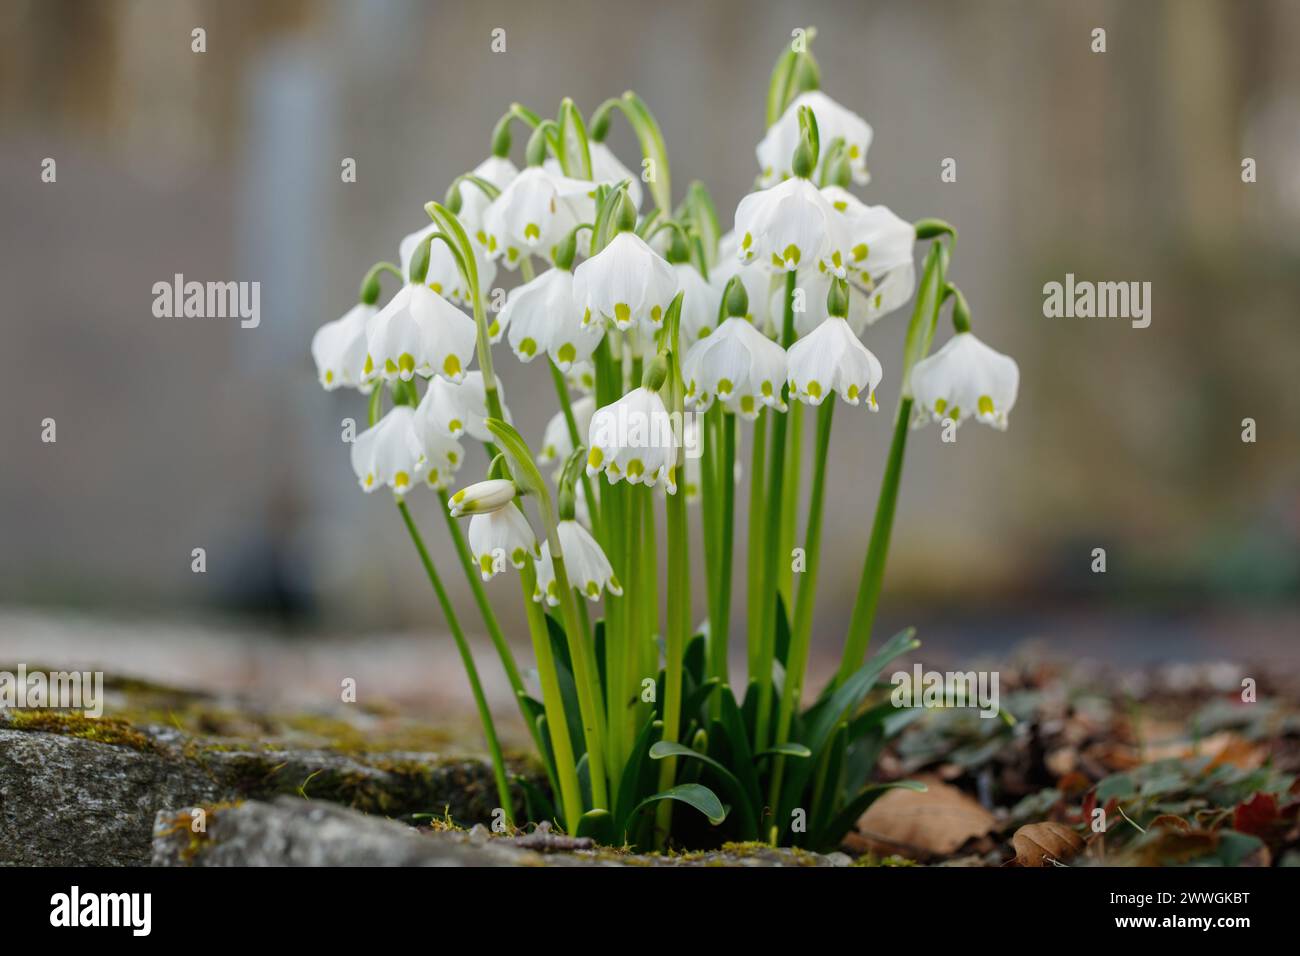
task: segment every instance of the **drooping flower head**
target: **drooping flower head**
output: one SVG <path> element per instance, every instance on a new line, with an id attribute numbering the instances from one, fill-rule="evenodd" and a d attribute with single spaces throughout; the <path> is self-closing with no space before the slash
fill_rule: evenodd
<path id="1" fill-rule="evenodd" d="M 849 243 L 847 228 L 843 218 L 810 180 L 795 176 L 767 189 L 749 194 L 742 199 L 736 210 L 735 231 L 739 238 L 738 257 L 742 264 L 758 263 L 770 270 L 779 272 L 794 271 L 802 267 L 820 266 L 839 276 L 846 275 Z"/>
<path id="2" fill-rule="evenodd" d="M 751 420 L 756 418 L 764 405 L 784 411 L 786 407 L 781 396 L 781 386 L 786 377 L 787 360 L 785 351 L 755 328 L 744 316 L 748 311 L 748 297 L 742 280 L 737 277 L 730 282 L 726 291 L 725 310 L 730 314 L 717 329 L 690 348 L 683 363 L 686 405 L 698 411 L 706 411 L 716 398 L 729 410 Z"/>
<path id="3" fill-rule="evenodd" d="M 917 363 L 911 370 L 911 386 L 917 409 L 914 424 L 920 425 L 929 417 L 936 421 L 950 419 L 957 425 L 971 417 L 1000 430 L 1006 430 L 1009 413 L 1016 402 L 1019 380 L 1019 369 L 1015 360 L 989 347 L 968 330 L 955 335 L 938 351 Z"/>
<path id="4" fill-rule="evenodd" d="M 643 331 L 652 332 L 661 327 L 669 305 L 679 289 L 677 274 L 663 257 L 629 229 L 618 233 L 599 253 L 580 264 L 575 271 L 573 290 L 575 299 L 582 311 L 582 323 L 588 325 L 607 320 L 623 332 L 639 324 Z"/>
<path id="5" fill-rule="evenodd" d="M 398 496 L 404 495 L 425 478 L 426 458 L 423 447 L 414 425 L 414 409 L 408 406 L 395 406 L 374 425 L 355 437 L 350 450 L 351 463 L 362 489 L 368 493 L 386 485 Z"/>
<path id="6" fill-rule="evenodd" d="M 536 538 L 526 517 L 518 507 L 508 506 L 491 512 L 474 514 L 469 523 L 466 537 L 470 552 L 478 566 L 483 580 L 490 580 L 503 570 L 508 562 L 518 569 L 523 568 L 527 559 L 540 557 Z"/>
<path id="7" fill-rule="evenodd" d="M 865 159 L 873 138 L 872 128 L 866 121 L 819 90 L 813 90 L 799 94 L 786 109 L 780 118 L 767 132 L 756 151 L 760 169 L 760 185 L 770 186 L 792 175 L 792 158 L 801 134 L 799 112 L 802 107 L 809 107 L 815 116 L 822 145 L 827 146 L 837 139 L 842 139 L 854 181 L 860 185 L 870 182 Z"/>
<path id="8" fill-rule="evenodd" d="M 455 303 L 468 306 L 473 300 L 458 266 L 448 246 L 439 239 L 431 243 L 429 249 L 429 263 L 424 283 L 434 292 Z M 403 273 L 408 275 L 414 257 L 422 242 L 432 236 L 438 229 L 437 223 L 430 224 L 403 237 L 399 245 L 399 258 Z M 497 273 L 496 261 L 487 256 L 485 248 L 477 243 L 472 243 L 480 288 L 480 295 L 485 299 L 490 296 Z"/>
<path id="9" fill-rule="evenodd" d="M 311 352 L 322 387 L 328 390 L 344 387 L 359 388 L 368 393 L 373 383 L 367 383 L 364 371 L 366 360 L 366 329 L 379 310 L 373 304 L 359 303 L 340 318 L 322 325 L 312 337 Z"/>
<path id="10" fill-rule="evenodd" d="M 556 267 L 543 272 L 530 282 L 511 290 L 497 319 L 490 329 L 494 342 L 505 334 L 517 358 L 526 363 L 541 355 L 548 355 L 562 371 L 567 371 L 576 363 L 588 360 L 605 336 L 604 323 L 582 323 L 583 307 L 576 301 L 574 275 L 567 268 Z"/>
<path id="11" fill-rule="evenodd" d="M 676 493 L 675 469 L 677 441 L 672 418 L 657 391 L 642 386 L 632 390 L 612 404 L 594 411 L 588 431 L 588 458 L 586 470 L 589 477 L 604 473 L 611 485 L 627 478 L 630 484 L 665 485 L 669 493 Z"/>
<path id="12" fill-rule="evenodd" d="M 484 213 L 481 239 L 493 257 L 498 258 L 511 270 L 515 269 L 526 255 L 550 256 L 553 248 L 580 222 L 589 221 L 594 213 L 594 202 L 590 195 L 593 185 L 589 182 L 558 176 L 539 166 L 530 166 L 521 172 L 490 205 Z"/>
<path id="13" fill-rule="evenodd" d="M 494 439 L 486 424 L 488 414 L 485 386 L 481 370 L 469 371 L 458 384 L 438 377 L 430 380 L 428 387 L 417 409 L 417 418 L 447 435 L 458 438 L 464 434 L 482 442 L 490 442 Z M 509 410 L 504 407 L 504 388 L 498 379 L 497 388 L 506 420 L 510 420 Z"/>
<path id="14" fill-rule="evenodd" d="M 481 514 L 503 509 L 512 503 L 517 495 L 518 489 L 514 482 L 508 479 L 489 479 L 466 486 L 454 493 L 448 500 L 449 513 L 454 517 L 470 514 Z"/>
<path id="15" fill-rule="evenodd" d="M 607 557 L 594 537 L 575 519 L 559 520 L 556 529 L 563 555 L 566 570 L 571 586 L 592 601 L 598 600 L 603 590 L 617 597 L 624 592 Z M 544 600 L 549 606 L 558 606 L 561 602 L 548 542 L 542 543 L 541 554 L 536 563 L 537 585 L 533 600 L 540 602 Z"/>
<path id="16" fill-rule="evenodd" d="M 826 311 L 830 314 L 820 325 L 791 345 L 787 354 L 789 370 L 788 384 L 790 396 L 810 405 L 819 405 L 832 392 L 837 392 L 847 404 L 857 405 L 864 401 L 873 412 L 879 409 L 874 392 L 883 375 L 880 362 L 859 340 L 845 317 L 849 308 L 849 286 L 842 278 L 832 281 L 827 298 Z"/>

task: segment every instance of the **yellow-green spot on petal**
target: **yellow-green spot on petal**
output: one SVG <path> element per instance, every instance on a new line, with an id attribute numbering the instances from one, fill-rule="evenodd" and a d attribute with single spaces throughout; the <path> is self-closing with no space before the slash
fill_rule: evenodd
<path id="1" fill-rule="evenodd" d="M 490 576 L 493 572 L 493 559 L 491 554 L 485 554 L 480 556 L 479 563 L 482 574 Z"/>
<path id="2" fill-rule="evenodd" d="M 523 234 L 526 239 L 537 241 L 540 237 L 540 229 L 538 225 L 534 223 L 527 223 Z"/>
<path id="3" fill-rule="evenodd" d="M 398 364 L 401 371 L 410 373 L 414 371 L 415 365 L 414 357 L 409 353 L 402 353 L 399 357 Z"/>
<path id="4" fill-rule="evenodd" d="M 860 388 L 855 384 L 851 384 L 848 388 L 846 394 L 847 398 L 851 401 L 856 400 L 860 394 Z"/>
<path id="5" fill-rule="evenodd" d="M 466 491 L 463 489 L 456 492 L 451 496 L 450 501 L 453 503 L 458 504 L 463 501 L 466 496 Z"/>
<path id="6" fill-rule="evenodd" d="M 437 294 L 441 294 L 443 291 L 443 287 L 441 283 L 435 282 L 429 283 L 429 288 Z"/>
<path id="7" fill-rule="evenodd" d="M 494 320 L 489 326 L 488 331 L 489 337 L 496 338 L 500 332 L 500 325 L 498 320 Z"/>
<path id="8" fill-rule="evenodd" d="M 844 200 L 838 200 L 833 203 L 834 208 L 838 211 L 843 212 L 847 211 L 847 202 Z"/>
<path id="9" fill-rule="evenodd" d="M 593 447 L 589 453 L 587 462 L 588 466 L 594 469 L 600 469 L 603 463 L 603 451 L 599 448 Z"/>
<path id="10" fill-rule="evenodd" d="M 764 397 L 771 398 L 774 394 L 774 387 L 770 381 L 765 381 L 761 383 L 760 389 L 761 393 Z"/>
<path id="11" fill-rule="evenodd" d="M 950 410 L 949 416 L 955 421 L 959 419 L 961 412 L 960 407 L 955 406 Z"/>
<path id="12" fill-rule="evenodd" d="M 511 557 L 512 563 L 518 566 L 522 566 L 526 558 L 526 551 L 522 548 L 517 548 L 512 552 Z"/>
<path id="13" fill-rule="evenodd" d="M 534 339 L 530 337 L 526 337 L 519 343 L 518 350 L 521 354 L 531 358 L 536 354 L 537 348 L 537 344 Z"/>
<path id="14" fill-rule="evenodd" d="M 488 238 L 485 231 L 480 229 L 476 234 L 476 237 L 480 243 L 484 245 L 488 245 Z"/>
<path id="15" fill-rule="evenodd" d="M 804 390 L 806 394 L 813 398 L 819 398 L 822 394 L 822 387 L 818 381 L 814 380 L 810 380 L 807 384 Z"/>
<path id="16" fill-rule="evenodd" d="M 743 413 L 749 414 L 753 412 L 755 407 L 754 397 L 751 395 L 743 395 L 740 400 L 740 407 Z"/>
<path id="17" fill-rule="evenodd" d="M 448 355 L 443 364 L 443 368 L 446 374 L 450 376 L 455 376 L 460 374 L 462 370 L 462 366 L 458 357 L 454 355 Z"/>
<path id="18" fill-rule="evenodd" d="M 546 590 L 548 598 L 558 599 L 558 587 L 556 581 L 549 581 Z"/>
<path id="19" fill-rule="evenodd" d="M 446 456 L 447 460 L 450 464 L 454 466 L 458 463 L 458 454 L 454 451 L 449 451 Z"/>
<path id="20" fill-rule="evenodd" d="M 463 422 L 458 419 L 453 418 L 448 423 L 448 430 L 454 435 L 464 430 Z"/>
<path id="21" fill-rule="evenodd" d="M 754 240 L 750 232 L 746 232 L 742 238 L 741 247 L 743 250 L 749 250 Z"/>
<path id="22" fill-rule="evenodd" d="M 334 379 L 334 374 L 332 370 L 326 370 L 324 377 L 324 381 L 328 384 L 332 383 Z"/>
<path id="23" fill-rule="evenodd" d="M 650 312 L 652 323 L 658 325 L 662 321 L 663 313 L 662 308 L 658 306 L 654 306 Z"/>
<path id="24" fill-rule="evenodd" d="M 615 318 L 619 324 L 627 324 L 631 318 L 630 307 L 624 303 L 616 303 L 614 308 Z"/>
<path id="25" fill-rule="evenodd" d="M 784 264 L 780 257 L 774 252 L 771 257 L 772 263 L 774 267 L 779 268 L 784 268 Z"/>
<path id="26" fill-rule="evenodd" d="M 851 160 L 859 158 L 862 154 L 861 147 L 857 144 L 849 145 L 848 152 L 848 156 Z"/>
<path id="27" fill-rule="evenodd" d="M 519 256 L 519 250 L 514 247 L 509 247 L 506 252 L 507 258 L 511 263 L 517 260 Z"/>
<path id="28" fill-rule="evenodd" d="M 796 244 L 791 244 L 786 247 L 782 254 L 782 258 L 787 262 L 792 262 L 797 266 L 801 257 L 800 250 Z"/>
<path id="29" fill-rule="evenodd" d="M 585 590 L 588 597 L 594 599 L 598 597 L 600 592 L 599 585 L 594 581 L 588 581 L 585 586 Z"/>
<path id="30" fill-rule="evenodd" d="M 433 469 L 426 475 L 426 480 L 430 487 L 437 487 L 439 483 L 439 473 L 437 469 Z"/>
<path id="31" fill-rule="evenodd" d="M 373 473 L 367 475 L 365 479 L 365 483 L 366 487 L 372 487 L 375 481 L 375 477 Z"/>
<path id="32" fill-rule="evenodd" d="M 994 411 L 994 406 L 993 401 L 989 395 L 981 395 L 978 400 L 978 412 L 982 415 L 992 415 Z"/>
<path id="33" fill-rule="evenodd" d="M 367 376 L 371 375 L 374 370 L 374 362 L 373 357 L 368 353 L 363 368 L 363 374 Z"/>
<path id="34" fill-rule="evenodd" d="M 397 489 L 403 489 L 410 486 L 410 477 L 408 473 L 404 471 L 398 471 L 394 477 L 394 487 Z"/>
<path id="35" fill-rule="evenodd" d="M 869 254 L 869 248 L 867 244 L 863 243 L 859 243 L 850 250 L 855 262 L 861 262 L 867 258 Z"/>
<path id="36" fill-rule="evenodd" d="M 390 374 L 396 374 L 398 371 L 398 366 L 390 359 L 385 359 L 385 371 Z"/>
<path id="37" fill-rule="evenodd" d="M 733 389 L 733 384 L 730 380 L 723 378 L 718 381 L 717 388 L 717 394 L 721 397 L 727 397 Z"/>
<path id="38" fill-rule="evenodd" d="M 558 361 L 566 363 L 572 363 L 576 358 L 576 347 L 570 343 L 565 343 L 557 350 L 557 357 Z"/>
<path id="39" fill-rule="evenodd" d="M 644 464 L 638 459 L 634 458 L 627 463 L 626 470 L 628 478 L 640 478 L 644 473 Z"/>
<path id="40" fill-rule="evenodd" d="M 934 402 L 934 410 L 936 414 L 942 415 L 947 407 L 946 399 L 940 398 Z"/>

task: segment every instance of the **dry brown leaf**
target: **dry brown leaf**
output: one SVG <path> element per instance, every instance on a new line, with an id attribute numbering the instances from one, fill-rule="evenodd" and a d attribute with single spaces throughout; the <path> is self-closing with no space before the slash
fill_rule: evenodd
<path id="1" fill-rule="evenodd" d="M 920 777 L 929 789 L 925 793 L 899 789 L 889 791 L 877 800 L 858 821 L 858 830 L 870 842 L 913 856 L 946 855 L 956 851 L 971 839 L 988 834 L 996 824 L 994 816 L 966 793 L 933 777 Z"/>
<path id="2" fill-rule="evenodd" d="M 1057 862 L 1067 862 L 1085 848 L 1085 841 L 1070 826 L 1050 821 L 1021 826 L 1015 833 L 1011 842 L 1016 854 L 1015 860 L 1018 865 L 1026 867 L 1045 867 Z"/>

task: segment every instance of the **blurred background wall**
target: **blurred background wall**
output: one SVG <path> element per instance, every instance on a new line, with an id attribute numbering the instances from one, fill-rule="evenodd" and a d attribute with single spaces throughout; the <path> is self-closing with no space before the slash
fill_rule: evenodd
<path id="1" fill-rule="evenodd" d="M 824 89 L 873 123 L 872 183 L 860 194 L 911 219 L 940 215 L 960 228 L 953 275 L 970 299 L 980 335 L 1021 362 L 1021 396 L 1005 435 L 969 424 L 950 447 L 933 427 L 913 434 L 881 618 L 961 634 L 976 648 L 1033 635 L 1069 642 L 1120 632 L 1176 654 L 1192 621 L 1228 648 L 1246 632 L 1293 651 L 1300 570 L 1300 314 L 1300 4 L 1278 0 L 1148 2 L 738 2 L 421 3 L 410 0 L 0 0 L 0 606 L 172 620 L 223 618 L 267 632 L 357 634 L 440 625 L 392 505 L 358 492 L 339 433 L 345 416 L 364 421 L 364 400 L 318 389 L 307 348 L 313 330 L 353 304 L 360 275 L 426 219 L 421 205 L 486 156 L 493 123 L 515 99 L 547 114 L 568 94 L 588 113 L 605 97 L 635 88 L 657 114 L 668 144 L 677 199 L 691 178 L 705 181 L 726 221 L 753 180 L 769 70 L 793 28 L 815 23 Z M 886 366 L 880 414 L 837 414 L 817 642 L 829 652 L 838 644 L 857 583 L 895 404 L 906 308 L 873 327 L 865 339 Z M 1044 319 L 1041 287 L 1070 271 L 1081 279 L 1152 282 L 1153 324 L 1137 331 L 1124 320 Z M 261 281 L 262 324 L 154 318 L 152 285 L 178 273 L 195 280 Z M 501 360 L 508 401 L 525 436 L 538 437 L 555 404 L 544 369 Z M 432 496 L 412 498 L 437 550 L 446 542 Z M 498 582 L 502 616 L 518 625 L 518 589 Z M 617 121 L 611 144 L 635 167 L 636 141 Z M 1107 548 L 1108 574 L 1090 574 L 1092 548 Z M 1259 442 L 1241 443 L 1242 418 L 1257 419 Z M 207 574 L 191 573 L 192 548 L 207 549 Z M 448 558 L 445 568 L 471 621 L 469 600 Z M 42 419 L 57 420 L 57 444 L 40 442 Z M 1258 182 L 1242 183 L 1242 158 L 1257 160 Z M 955 158 L 957 182 L 940 183 L 940 163 Z M 41 182 L 43 158 L 57 160 L 57 183 Z M 1094 27 L 1108 31 L 1105 54 L 1090 51 Z M 357 182 L 340 182 L 343 158 L 356 159 Z M 507 52 L 491 53 L 491 32 L 506 29 Z M 207 52 L 191 52 L 193 28 L 206 29 Z"/>

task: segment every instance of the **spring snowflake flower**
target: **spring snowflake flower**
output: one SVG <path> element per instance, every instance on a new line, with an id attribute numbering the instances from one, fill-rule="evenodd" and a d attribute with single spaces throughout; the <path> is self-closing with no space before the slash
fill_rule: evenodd
<path id="1" fill-rule="evenodd" d="M 425 283 L 433 291 L 458 304 L 468 305 L 473 301 L 449 247 L 442 240 L 435 240 L 430 247 L 430 258 Z M 481 296 L 485 299 L 489 297 L 498 272 L 495 261 L 486 255 L 486 251 L 479 243 L 473 243 Z M 399 256 L 402 273 L 408 276 L 412 259 L 421 242 L 438 230 L 437 224 L 431 223 L 425 227 L 402 238 L 399 247 Z M 472 187 L 479 196 L 483 195 L 476 187 Z"/>
<path id="2" fill-rule="evenodd" d="M 592 141 L 588 144 L 592 173 L 592 180 L 588 185 L 593 190 L 598 185 L 615 186 L 624 180 L 628 181 L 627 193 L 636 208 L 640 208 L 643 195 L 639 175 L 630 171 L 605 143 Z M 543 163 L 545 168 L 554 175 L 563 176 L 562 169 L 557 159 L 549 158 Z"/>
<path id="3" fill-rule="evenodd" d="M 425 476 L 426 456 L 414 422 L 414 410 L 408 406 L 395 406 L 374 425 L 356 437 L 351 446 L 351 464 L 362 488 L 368 493 L 387 485 L 398 496 L 403 495 Z"/>
<path id="4" fill-rule="evenodd" d="M 1000 430 L 1006 430 L 1009 413 L 1016 402 L 1019 380 L 1019 369 L 1015 360 L 989 347 L 970 332 L 959 332 L 932 355 L 916 363 L 911 372 L 911 385 L 917 408 L 914 424 L 921 425 L 928 416 L 939 422 L 949 418 L 957 425 L 971 417 Z"/>
<path id="5" fill-rule="evenodd" d="M 565 374 L 566 382 L 571 390 L 586 394 L 593 394 L 595 387 L 595 371 L 594 364 L 590 361 L 579 361 L 570 366 Z"/>
<path id="6" fill-rule="evenodd" d="M 551 268 L 529 282 L 510 291 L 498 317 L 489 330 L 494 343 L 505 334 L 515 355 L 526 364 L 540 354 L 547 354 L 561 370 L 567 372 L 575 363 L 588 361 L 603 338 L 605 330 L 602 323 L 582 323 L 582 310 L 574 297 L 574 275 L 566 269 Z"/>
<path id="7" fill-rule="evenodd" d="M 488 414 L 483 376 L 481 371 L 475 370 L 467 373 L 458 384 L 438 377 L 431 379 L 417 410 L 417 418 L 436 430 L 456 438 L 464 434 L 483 442 L 493 442 L 493 437 L 486 425 Z M 510 413 L 504 406 L 504 388 L 498 378 L 497 387 L 506 420 L 510 421 Z"/>
<path id="8" fill-rule="evenodd" d="M 517 569 L 522 569 L 529 558 L 539 556 L 538 545 L 533 531 L 522 511 L 516 507 L 505 507 L 498 510 L 472 516 L 467 531 L 467 542 L 471 554 L 478 565 L 483 580 L 488 581 L 504 570 L 507 560 Z"/>
<path id="9" fill-rule="evenodd" d="M 747 194 L 736 209 L 735 232 L 739 236 L 738 257 L 743 264 L 760 263 L 775 272 L 792 271 L 817 264 L 842 278 L 847 272 L 849 240 L 846 220 L 808 179 L 793 177 L 767 189 Z"/>
<path id="10" fill-rule="evenodd" d="M 607 557 L 593 536 L 574 519 L 558 521 L 557 531 L 570 584 L 592 601 L 598 600 L 603 590 L 618 597 L 623 591 Z M 542 544 L 541 553 L 536 563 L 537 585 L 533 600 L 540 602 L 544 600 L 549 606 L 558 606 L 560 602 L 548 540 Z"/>
<path id="11" fill-rule="evenodd" d="M 488 479 L 467 486 L 454 493 L 448 500 L 449 513 L 454 517 L 470 514 L 485 514 L 507 507 L 515 499 L 518 490 L 513 481 L 506 479 Z"/>
<path id="12" fill-rule="evenodd" d="M 778 120 L 767 132 L 756 151 L 761 172 L 759 185 L 770 186 L 790 176 L 792 157 L 800 142 L 799 109 L 804 106 L 810 107 L 816 119 L 819 139 L 823 153 L 837 137 L 844 141 L 850 169 L 855 182 L 862 186 L 871 180 L 866 165 L 866 156 L 873 138 L 873 130 L 865 120 L 820 91 L 808 91 L 797 96 Z"/>
<path id="13" fill-rule="evenodd" d="M 773 281 L 773 276 L 761 263 L 753 262 L 748 265 L 742 265 L 739 258 L 739 237 L 732 231 L 725 234 L 719 242 L 718 263 L 710 269 L 710 282 L 721 296 L 732 276 L 739 276 L 746 289 L 748 298 L 749 310 L 745 317 L 761 332 L 770 337 L 776 337 L 780 331 L 772 319 L 773 315 L 781 315 L 782 304 L 773 312 L 771 304 L 774 295 L 783 294 L 781 284 Z"/>
<path id="14" fill-rule="evenodd" d="M 676 493 L 675 465 L 677 442 L 672 420 L 662 399 L 657 392 L 642 386 L 630 391 L 617 401 L 594 412 L 588 430 L 589 451 L 586 472 L 591 477 L 604 472 L 611 485 L 625 478 L 632 484 L 665 485 L 669 493 Z"/>
<path id="15" fill-rule="evenodd" d="M 788 351 L 789 375 L 788 382 L 790 396 L 810 405 L 819 405 L 834 390 L 845 402 L 857 406 L 864 398 L 871 411 L 879 410 L 874 391 L 883 376 L 880 362 L 857 338 L 846 319 L 836 316 L 829 316 L 811 332 L 794 343 Z"/>
<path id="16" fill-rule="evenodd" d="M 564 462 L 573 451 L 573 445 L 564 413 L 562 409 L 550 419 L 545 430 L 541 450 L 537 456 L 538 463 L 545 465 Z M 584 395 L 572 403 L 572 410 L 579 437 L 588 434 L 592 417 L 596 409 L 594 396 Z"/>
<path id="17" fill-rule="evenodd" d="M 591 183 L 555 175 L 538 165 L 523 170 L 491 204 L 484 213 L 480 239 L 494 258 L 500 258 L 509 270 L 516 269 L 524 256 L 534 254 L 549 258 L 553 247 L 581 222 L 591 220 L 594 215 L 594 202 L 590 195 Z"/>
<path id="18" fill-rule="evenodd" d="M 439 425 L 430 421 L 428 416 L 422 415 L 417 407 L 413 425 L 422 446 L 425 459 L 423 464 L 424 480 L 429 487 L 439 490 L 447 488 L 454 479 L 464 460 L 464 448 L 457 439 L 449 434 Z"/>
<path id="19" fill-rule="evenodd" d="M 716 399 L 731 411 L 751 420 L 757 417 L 763 404 L 785 412 L 786 407 L 781 398 L 781 385 L 787 374 L 786 352 L 777 344 L 766 337 L 744 318 L 730 317 L 713 333 L 698 342 L 687 354 L 683 364 L 686 405 L 702 412 Z"/>
<path id="20" fill-rule="evenodd" d="M 426 376 L 437 374 L 454 381 L 460 381 L 474 355 L 476 332 L 473 320 L 426 286 L 407 282 L 369 324 L 367 332 L 367 356 L 363 371 L 368 381 L 378 376 L 389 382 L 397 379 L 408 381 L 418 373 Z"/>
<path id="21" fill-rule="evenodd" d="M 463 181 L 457 186 L 461 202 L 457 215 L 469 235 L 476 238 L 483 227 L 484 215 L 491 202 L 486 193 L 473 183 Z M 512 161 L 506 157 L 490 156 L 471 171 L 471 175 L 478 177 L 504 191 L 520 173 Z M 486 235 L 478 243 L 486 251 Z"/>
<path id="22" fill-rule="evenodd" d="M 322 325 L 312 337 L 311 354 L 316 365 L 320 384 L 327 390 L 348 387 L 359 388 L 366 392 L 370 391 L 371 385 L 367 383 L 364 371 L 366 360 L 366 331 L 369 323 L 379 311 L 374 305 L 359 303 L 340 318 Z"/>
<path id="23" fill-rule="evenodd" d="M 679 332 L 681 349 L 685 350 L 712 332 L 717 325 L 722 294 L 722 287 L 717 287 L 706 281 L 695 266 L 687 261 L 671 265 L 677 277 L 679 289 L 683 292 Z"/>
<path id="24" fill-rule="evenodd" d="M 575 271 L 573 289 L 575 299 L 582 311 L 583 325 L 599 324 L 599 318 L 609 319 L 619 330 L 624 331 L 639 323 L 644 328 L 658 329 L 671 302 L 678 290 L 678 277 L 669 263 L 632 231 L 619 232 L 597 255 L 580 264 Z"/>

